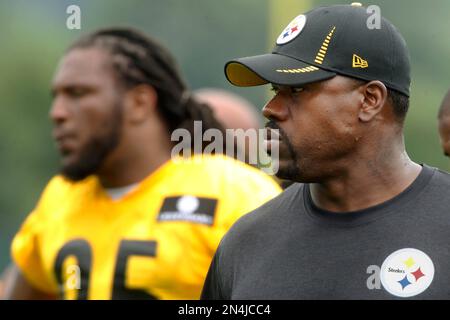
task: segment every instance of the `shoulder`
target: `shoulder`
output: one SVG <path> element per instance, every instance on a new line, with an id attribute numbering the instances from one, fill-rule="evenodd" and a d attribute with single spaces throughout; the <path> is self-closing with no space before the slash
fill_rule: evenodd
<path id="1" fill-rule="evenodd" d="M 77 192 L 81 192 L 91 190 L 97 185 L 97 180 L 94 176 L 90 176 L 80 181 L 75 182 L 71 181 L 60 175 L 56 175 L 48 183 L 44 190 L 44 195 L 48 193 L 51 194 L 55 194 L 64 195 L 68 193 Z"/>
<path id="2" fill-rule="evenodd" d="M 281 188 L 277 182 L 270 176 L 257 168 L 251 166 L 227 156 L 223 155 L 195 155 L 188 159 L 176 160 L 171 161 L 177 161 L 176 165 L 178 172 L 182 172 L 185 178 L 190 177 L 197 180 L 200 179 L 205 183 L 212 183 L 217 185 L 222 184 L 240 190 L 249 188 L 253 191 L 260 189 L 271 190 L 277 194 L 281 192 Z"/>
<path id="3" fill-rule="evenodd" d="M 426 194 L 433 199 L 433 204 L 434 202 L 436 206 L 439 203 L 443 203 L 446 205 L 450 205 L 450 174 L 440 169 L 423 165 L 425 171 L 426 170 L 429 177 L 429 182 L 426 189 Z"/>
<path id="4" fill-rule="evenodd" d="M 260 170 L 245 163 L 228 156 L 220 154 L 211 155 L 201 154 L 192 156 L 191 158 L 184 160 L 188 163 L 193 166 L 197 165 L 199 167 L 209 170 L 217 170 L 218 165 L 225 170 L 230 170 L 241 171 L 252 175 L 263 176 L 268 176 Z"/>
<path id="5" fill-rule="evenodd" d="M 37 205 L 37 211 L 52 212 L 54 206 L 58 207 L 62 204 L 67 204 L 81 199 L 93 194 L 93 191 L 97 185 L 97 181 L 95 177 L 91 176 L 79 182 L 73 182 L 60 175 L 56 175 L 50 180 L 44 189 Z"/>
<path id="6" fill-rule="evenodd" d="M 441 184 L 446 186 L 450 186 L 450 173 L 447 172 L 438 168 L 428 167 L 429 169 L 434 170 L 434 174 L 433 179 L 436 183 Z"/>
<path id="7" fill-rule="evenodd" d="M 450 191 L 450 174 L 438 168 L 433 167 L 423 164 L 423 172 L 420 176 L 424 176 L 423 180 L 426 180 L 426 184 L 427 186 L 426 190 L 435 194 L 439 194 L 443 193 L 448 194 Z M 447 198 L 450 202 L 450 197 L 446 197 Z"/>
<path id="8" fill-rule="evenodd" d="M 243 247 L 248 243 L 261 243 L 266 239 L 270 238 L 269 234 L 274 234 L 282 232 L 291 219 L 290 214 L 300 209 L 297 205 L 301 199 L 303 192 L 303 184 L 295 183 L 276 197 L 270 200 L 258 208 L 243 216 L 234 224 L 224 237 L 220 245 L 221 249 L 232 252 Z"/>
<path id="9" fill-rule="evenodd" d="M 246 182 L 254 182 L 266 184 L 274 186 L 278 189 L 280 188 L 277 182 L 270 176 L 261 170 L 255 167 L 249 165 L 243 162 L 227 156 L 223 155 L 213 155 L 209 156 L 204 156 L 202 157 L 208 171 L 215 173 L 217 175 L 221 175 L 231 181 Z"/>

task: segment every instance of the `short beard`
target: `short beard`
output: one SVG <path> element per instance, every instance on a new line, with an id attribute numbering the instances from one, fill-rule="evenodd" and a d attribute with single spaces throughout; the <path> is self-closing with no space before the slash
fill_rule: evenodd
<path id="1" fill-rule="evenodd" d="M 298 182 L 301 180 L 301 172 L 297 162 L 297 156 L 295 151 L 292 145 L 286 136 L 283 136 L 283 139 L 288 148 L 289 154 L 289 159 L 287 159 L 287 163 L 284 167 L 280 164 L 277 173 L 276 171 L 276 176 L 281 179 L 293 181 Z M 280 133 L 281 135 L 281 130 Z"/>
<path id="2" fill-rule="evenodd" d="M 79 158 L 77 162 L 62 167 L 60 171 L 63 176 L 68 179 L 75 182 L 80 181 L 93 174 L 97 173 L 106 158 L 116 147 L 119 143 L 121 133 L 122 121 L 122 109 L 120 104 L 116 104 L 114 107 L 114 113 L 110 123 L 110 129 L 107 133 L 100 137 L 94 137 L 88 142 L 80 152 Z"/>
<path id="3" fill-rule="evenodd" d="M 278 170 L 275 174 L 278 178 L 287 180 L 296 181 L 300 178 L 300 170 L 297 161 L 298 157 L 294 147 L 291 143 L 286 133 L 271 119 L 266 125 L 267 128 L 276 129 L 279 131 L 280 139 L 286 144 L 287 148 L 288 154 L 286 155 L 288 163 L 284 168 L 280 163 Z"/>

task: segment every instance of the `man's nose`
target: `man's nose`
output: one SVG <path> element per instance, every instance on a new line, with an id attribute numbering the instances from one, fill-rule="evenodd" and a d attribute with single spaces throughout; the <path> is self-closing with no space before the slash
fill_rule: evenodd
<path id="1" fill-rule="evenodd" d="M 264 117 L 268 119 L 273 119 L 279 121 L 283 121 L 287 119 L 288 115 L 288 111 L 284 103 L 283 104 L 283 100 L 278 94 L 274 97 L 263 107 L 262 112 Z"/>
<path id="2" fill-rule="evenodd" d="M 55 97 L 53 101 L 49 112 L 49 116 L 52 121 L 56 124 L 61 123 L 67 120 L 69 114 L 67 106 L 62 97 Z"/>

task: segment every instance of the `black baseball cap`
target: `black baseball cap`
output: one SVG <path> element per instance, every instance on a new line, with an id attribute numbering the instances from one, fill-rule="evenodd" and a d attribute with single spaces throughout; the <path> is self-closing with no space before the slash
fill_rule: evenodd
<path id="1" fill-rule="evenodd" d="M 225 73 L 228 81 L 237 86 L 255 86 L 270 83 L 294 87 L 313 82 L 329 79 L 338 74 L 368 81 L 375 80 L 381 81 L 388 87 L 409 96 L 410 80 L 410 69 L 409 54 L 405 41 L 397 29 L 388 21 L 380 16 L 378 29 L 376 17 L 359 3 L 355 3 L 351 5 L 339 5 L 317 8 L 296 17 L 281 33 L 277 40 L 272 53 L 235 59 L 228 62 L 225 66 Z"/>

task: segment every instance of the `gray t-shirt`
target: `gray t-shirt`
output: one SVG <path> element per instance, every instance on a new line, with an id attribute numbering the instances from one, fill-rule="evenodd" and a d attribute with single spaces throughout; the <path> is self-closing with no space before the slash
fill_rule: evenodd
<path id="1" fill-rule="evenodd" d="M 403 298 L 424 299 L 450 299 L 450 174 L 424 165 L 422 171 L 413 183 L 399 195 L 389 201 L 363 210 L 346 213 L 334 213 L 322 210 L 315 206 L 311 198 L 308 184 L 294 184 L 279 196 L 237 221 L 223 239 L 212 262 L 202 293 L 202 299 L 399 299 Z"/>

